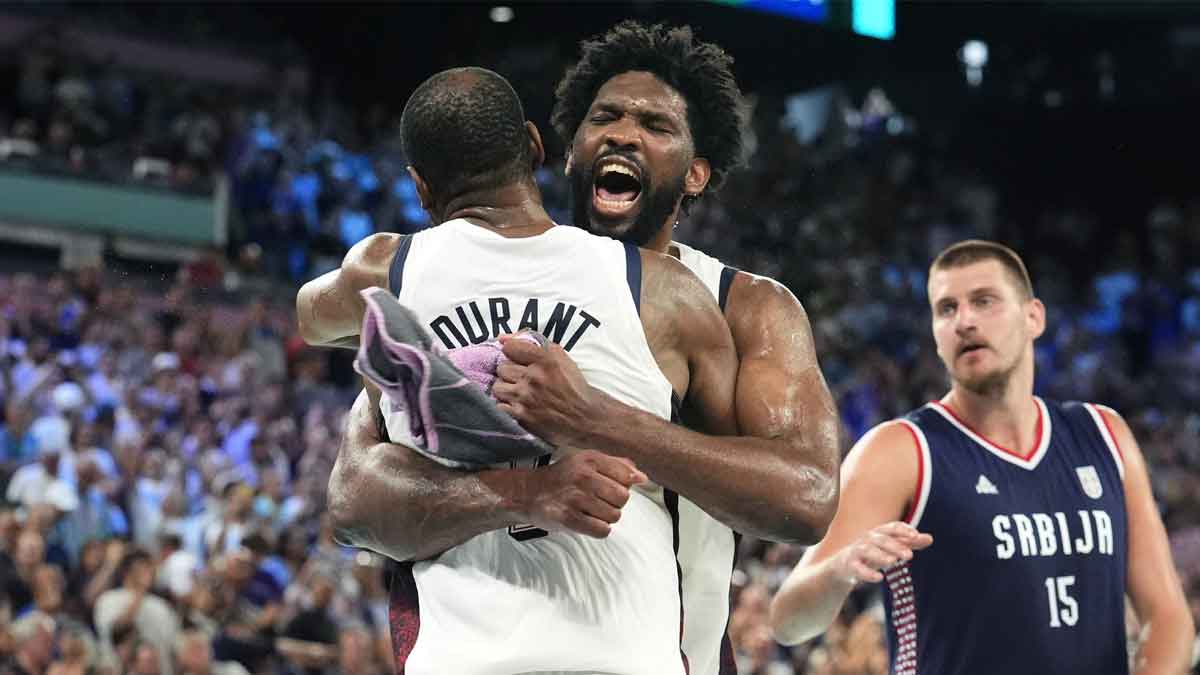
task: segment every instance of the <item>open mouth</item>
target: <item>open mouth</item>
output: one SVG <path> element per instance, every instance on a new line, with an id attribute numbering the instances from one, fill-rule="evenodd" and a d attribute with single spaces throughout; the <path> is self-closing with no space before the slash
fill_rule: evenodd
<path id="1" fill-rule="evenodd" d="M 594 172 L 593 197 L 593 208 L 601 214 L 613 216 L 624 216 L 634 210 L 642 191 L 641 170 L 630 161 L 617 157 L 609 157 L 599 161 Z"/>
<path id="2" fill-rule="evenodd" d="M 961 356 L 986 349 L 986 345 L 981 343 L 970 343 L 960 347 L 958 355 Z"/>

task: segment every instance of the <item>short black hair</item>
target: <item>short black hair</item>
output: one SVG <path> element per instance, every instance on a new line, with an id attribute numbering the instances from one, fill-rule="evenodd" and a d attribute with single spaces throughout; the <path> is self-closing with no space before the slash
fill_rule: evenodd
<path id="1" fill-rule="evenodd" d="M 582 42 L 579 62 L 568 70 L 558 85 L 551 123 L 563 141 L 569 146 L 600 88 L 613 77 L 629 71 L 647 71 L 678 91 L 687 103 L 688 122 L 698 156 L 707 159 L 712 170 L 709 188 L 718 190 L 730 171 L 741 166 L 744 160 L 743 130 L 746 119 L 746 104 L 732 71 L 733 58 L 718 45 L 697 40 L 690 26 L 667 27 L 661 23 L 649 26 L 627 19 L 600 36 Z"/>
<path id="2" fill-rule="evenodd" d="M 261 533 L 255 532 L 243 537 L 241 542 L 242 546 L 249 550 L 256 555 L 266 556 L 272 551 L 266 538 Z"/>
<path id="3" fill-rule="evenodd" d="M 154 558 L 147 550 L 140 548 L 134 548 L 126 553 L 120 565 L 119 574 L 124 584 L 133 566 L 139 563 L 154 564 Z"/>
<path id="4" fill-rule="evenodd" d="M 401 141 L 407 161 L 428 183 L 439 201 L 469 190 L 493 188 L 525 177 L 532 172 L 529 136 L 526 132 L 523 108 L 515 91 L 507 80 L 493 71 L 475 66 L 445 70 L 430 77 L 415 90 L 406 104 L 401 121 Z"/>

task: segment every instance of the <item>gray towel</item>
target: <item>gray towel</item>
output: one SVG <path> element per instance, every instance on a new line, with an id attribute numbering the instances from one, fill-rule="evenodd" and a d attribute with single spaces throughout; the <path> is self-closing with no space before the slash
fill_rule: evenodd
<path id="1" fill-rule="evenodd" d="M 474 469 L 508 461 L 530 460 L 553 452 L 554 447 L 524 429 L 509 415 L 499 410 L 491 392 L 496 367 L 503 359 L 499 343 L 493 341 L 452 350 L 445 350 L 434 344 L 417 317 L 385 289 L 374 287 L 361 291 L 366 304 L 359 349 L 355 362 L 355 370 L 380 387 L 392 411 L 404 411 L 409 419 L 413 448 L 422 454 L 448 467 Z M 522 333 L 519 337 L 544 345 L 546 339 L 538 333 Z"/>

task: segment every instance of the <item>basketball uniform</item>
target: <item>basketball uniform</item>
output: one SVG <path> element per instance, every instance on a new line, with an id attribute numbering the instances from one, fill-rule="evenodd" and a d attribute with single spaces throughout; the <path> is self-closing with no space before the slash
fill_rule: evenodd
<path id="1" fill-rule="evenodd" d="M 668 491 L 667 500 L 677 511 L 677 557 L 682 576 L 683 616 L 683 650 L 688 659 L 689 675 L 736 675 L 736 668 L 733 651 L 727 635 L 731 579 L 735 560 L 738 537 L 729 527 L 712 517 L 691 501 Z M 680 261 L 698 276 L 718 301 L 724 312 L 729 289 L 737 270 L 700 251 L 676 242 Z"/>
<path id="2" fill-rule="evenodd" d="M 972 430 L 939 402 L 933 402 L 899 420 L 913 436 L 919 458 L 919 485 L 905 521 L 934 537 L 933 545 L 885 573 L 885 603 L 891 668 L 894 675 L 1009 675 L 1128 675 L 1128 661 L 1124 626 L 1127 553 L 1127 529 L 1121 452 L 1098 407 L 1087 403 L 1061 403 L 1034 398 L 1039 415 L 1036 447 L 1022 454 L 995 445 Z"/>
<path id="3" fill-rule="evenodd" d="M 660 486 L 637 485 L 607 539 L 596 539 L 570 532 L 549 533 L 529 527 L 487 532 L 428 560 L 402 566 L 393 579 L 391 617 L 397 672 L 409 675 L 506 675 L 541 672 L 684 675 L 685 669 L 680 647 L 680 580 L 673 547 L 674 525 Z M 637 248 L 568 227 L 555 227 L 536 237 L 507 238 L 463 220 L 454 220 L 403 239 L 391 269 L 391 284 L 399 300 L 426 323 L 435 341 L 452 349 L 529 327 L 566 348 L 589 383 L 623 402 L 668 419 L 673 391 L 650 351 L 639 316 L 641 259 Z M 409 438 L 408 425 L 384 407 L 388 435 L 397 443 Z"/>

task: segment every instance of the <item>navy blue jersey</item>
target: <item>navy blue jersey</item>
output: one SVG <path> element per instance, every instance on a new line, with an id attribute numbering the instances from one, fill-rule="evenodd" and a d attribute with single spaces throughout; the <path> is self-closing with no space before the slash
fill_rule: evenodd
<path id="1" fill-rule="evenodd" d="M 1036 447 L 1020 453 L 999 447 L 980 436 L 936 401 L 899 420 L 911 431 L 920 456 L 918 487 L 906 520 L 935 539 L 933 545 L 886 573 L 885 593 L 890 659 L 894 675 L 1075 675 L 1128 675 L 1128 661 L 1124 628 L 1127 557 L 1127 528 L 1121 452 L 1096 405 L 1036 400 L 1039 416 Z"/>

